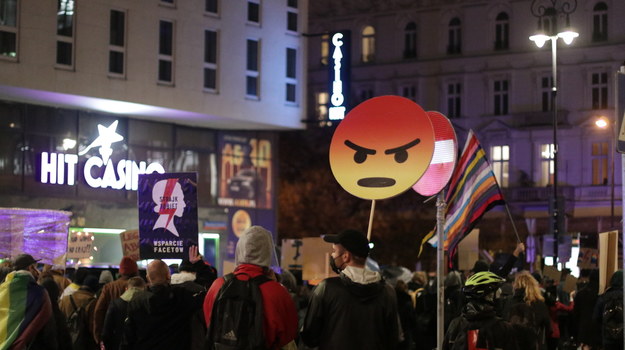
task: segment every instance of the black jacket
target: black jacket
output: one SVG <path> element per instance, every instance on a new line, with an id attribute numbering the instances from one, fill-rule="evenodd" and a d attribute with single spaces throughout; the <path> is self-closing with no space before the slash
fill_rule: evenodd
<path id="1" fill-rule="evenodd" d="M 310 347 L 318 346 L 319 350 L 330 349 L 395 349 L 399 338 L 399 331 L 397 305 L 395 292 L 393 288 L 382 280 L 376 283 L 364 284 L 355 283 L 342 273 L 339 277 L 328 278 L 321 282 L 314 290 L 310 300 L 301 335 L 305 344 Z"/>
<path id="2" fill-rule="evenodd" d="M 452 320 L 446 333 L 443 342 L 443 349 L 446 350 L 468 349 L 467 343 L 470 342 L 470 333 L 476 334 L 477 338 L 476 348 L 492 350 L 498 349 L 509 350 L 518 350 L 517 339 L 516 333 L 511 324 L 497 317 L 494 306 L 482 301 L 469 301 L 464 307 L 462 311 L 462 315 Z"/>
<path id="3" fill-rule="evenodd" d="M 203 300 L 206 293 L 193 293 L 183 287 L 167 285 L 150 286 L 149 291 L 136 294 L 128 305 L 128 314 L 125 325 L 121 349 L 129 349 L 136 350 L 177 349 L 186 350 L 190 348 L 191 333 L 189 325 L 191 318 L 196 311 L 202 308 Z"/>

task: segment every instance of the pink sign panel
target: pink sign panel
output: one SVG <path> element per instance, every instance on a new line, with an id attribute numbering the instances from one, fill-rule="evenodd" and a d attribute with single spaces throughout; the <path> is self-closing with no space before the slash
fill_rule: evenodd
<path id="1" fill-rule="evenodd" d="M 435 142 L 434 152 L 432 159 L 426 171 L 420 179 L 413 185 L 413 189 L 418 193 L 424 196 L 433 196 L 442 190 L 448 182 L 451 176 L 455 166 L 457 158 L 457 140 L 455 132 L 451 123 L 443 114 L 435 111 L 427 111 L 434 130 Z"/>

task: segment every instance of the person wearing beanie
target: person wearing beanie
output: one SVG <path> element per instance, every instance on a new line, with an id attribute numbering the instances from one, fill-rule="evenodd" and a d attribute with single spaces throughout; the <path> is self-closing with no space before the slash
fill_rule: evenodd
<path id="1" fill-rule="evenodd" d="M 101 340 L 101 334 L 105 316 L 111 302 L 121 296 L 126 289 L 128 281 L 130 278 L 138 275 L 138 267 L 136 261 L 125 255 L 120 262 L 119 271 L 120 277 L 115 281 L 109 283 L 103 286 L 96 303 L 93 315 L 93 336 L 97 344 L 100 344 Z"/>
<path id="2" fill-rule="evenodd" d="M 95 293 L 98 288 L 98 277 L 91 275 L 87 275 L 84 280 L 83 283 L 77 291 L 70 295 L 63 297 L 60 301 L 58 306 L 67 319 L 71 316 L 75 309 L 84 308 L 87 316 L 88 324 L 88 328 L 90 332 L 93 328 L 93 315 L 96 303 Z M 97 348 L 95 340 L 89 345 L 89 349 Z"/>
<path id="3" fill-rule="evenodd" d="M 295 305 L 287 289 L 275 280 L 275 275 L 270 268 L 274 250 L 272 234 L 261 226 L 251 226 L 241 235 L 235 249 L 235 267 L 233 279 L 245 280 L 263 275 L 272 279 L 260 285 L 260 291 L 262 296 L 263 314 L 265 349 L 296 348 L 294 341 L 297 335 L 298 319 Z M 214 303 L 221 288 L 225 282 L 224 278 L 220 277 L 213 283 L 206 296 L 203 308 L 207 327 L 210 327 L 211 317 Z"/>
<path id="4" fill-rule="evenodd" d="M 323 240 L 332 244 L 332 252 L 330 256 L 330 266 L 339 276 L 325 279 L 314 289 L 309 303 L 301 333 L 304 343 L 310 347 L 317 347 L 321 350 L 330 349 L 395 349 L 400 338 L 399 318 L 395 290 L 383 280 L 380 274 L 366 269 L 365 264 L 369 251 L 369 242 L 363 233 L 355 230 L 346 230 L 337 235 L 324 235 Z"/>

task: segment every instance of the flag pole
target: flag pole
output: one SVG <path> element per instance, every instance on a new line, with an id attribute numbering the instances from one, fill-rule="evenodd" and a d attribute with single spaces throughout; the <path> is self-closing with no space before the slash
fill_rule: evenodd
<path id="1" fill-rule="evenodd" d="M 370 243 L 371 239 L 371 235 L 373 218 L 375 207 L 375 200 L 372 200 L 372 204 L 371 206 L 369 222 L 367 234 L 367 239 Z"/>
<path id="2" fill-rule="evenodd" d="M 514 232 L 516 236 L 518 243 L 521 243 L 521 239 L 520 238 L 515 224 L 508 206 L 508 203 L 504 201 L 504 205 L 506 209 L 509 218 L 510 218 Z"/>
<path id="3" fill-rule="evenodd" d="M 445 214 L 445 208 L 446 204 L 445 200 L 444 189 L 439 193 L 436 204 L 437 208 L 437 233 L 438 237 L 437 248 L 437 349 L 442 349 L 444 336 L 444 266 L 444 236 Z"/>

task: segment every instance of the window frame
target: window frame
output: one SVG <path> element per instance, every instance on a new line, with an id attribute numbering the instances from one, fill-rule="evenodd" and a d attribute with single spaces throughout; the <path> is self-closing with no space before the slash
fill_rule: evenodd
<path id="1" fill-rule="evenodd" d="M 205 0 L 204 5 L 204 12 L 206 15 L 213 16 L 219 16 L 220 14 L 219 10 L 220 8 L 220 4 L 219 0 Z M 216 10 L 214 11 L 210 11 L 209 8 L 210 7 L 209 4 L 212 3 L 215 5 Z"/>
<path id="2" fill-rule="evenodd" d="M 246 80 L 245 85 L 245 95 L 246 99 L 260 100 L 260 68 L 261 46 L 261 38 L 251 38 L 247 37 L 246 40 L 246 61 L 245 74 Z M 256 68 L 254 69 L 250 69 L 250 42 L 255 42 L 256 44 L 255 64 Z M 255 95 L 249 93 L 248 87 L 248 83 L 249 79 L 255 79 L 256 91 Z"/>
<path id="3" fill-rule="evenodd" d="M 592 42 L 602 42 L 608 40 L 608 18 L 609 8 L 605 2 L 597 2 L 593 8 L 592 25 Z"/>
<path id="4" fill-rule="evenodd" d="M 510 24 L 509 15 L 505 12 L 501 11 L 497 16 L 495 20 L 495 38 L 494 49 L 498 51 L 509 50 L 509 30 Z"/>
<path id="5" fill-rule="evenodd" d="M 555 165 L 554 158 L 555 152 L 555 148 L 553 143 L 541 143 L 539 146 L 539 160 L 540 164 L 539 169 L 540 173 L 539 182 L 536 186 L 543 187 L 550 185 L 553 185 L 554 179 Z"/>
<path id="6" fill-rule="evenodd" d="M 290 6 L 291 5 L 288 0 L 287 1 L 287 27 L 286 25 L 287 32 L 294 33 L 298 33 L 299 31 L 299 9 L 297 5 L 298 5 L 296 0 L 294 6 L 296 7 Z M 290 22 L 291 16 L 294 16 L 295 20 L 295 30 L 290 27 L 291 20 Z"/>
<path id="7" fill-rule="evenodd" d="M 127 17 L 128 14 L 126 9 L 111 8 L 109 12 L 109 42 L 108 49 L 109 53 L 108 62 L 108 66 L 107 71 L 109 76 L 112 77 L 126 78 L 126 60 L 127 56 L 126 52 L 127 34 L 127 24 L 128 26 Z M 116 45 L 111 43 L 113 36 L 112 20 L 113 12 L 118 12 L 123 14 L 123 34 L 122 32 L 123 41 L 122 45 Z M 123 55 L 122 64 L 122 73 L 114 72 L 111 71 L 111 53 L 119 53 Z"/>
<path id="8" fill-rule="evenodd" d="M 417 57 L 417 27 L 416 22 L 412 21 L 408 22 L 404 28 L 404 46 L 403 59 L 412 59 Z"/>
<path id="9" fill-rule="evenodd" d="M 368 25 L 362 29 L 361 34 L 361 38 L 362 38 L 361 42 L 362 46 L 361 51 L 361 63 L 371 63 L 375 62 L 375 38 L 376 32 L 374 26 Z M 371 33 L 368 33 L 369 29 L 371 29 Z"/>
<path id="10" fill-rule="evenodd" d="M 609 153 L 610 145 L 610 141 L 599 141 L 590 143 L 591 149 L 590 155 L 591 163 L 591 167 L 592 185 L 597 186 L 605 186 L 609 184 L 609 170 L 610 172 L 609 164 L 610 158 Z"/>
<path id="11" fill-rule="evenodd" d="M 55 64 L 55 68 L 60 69 L 69 70 L 73 71 L 75 68 L 75 52 L 76 22 L 77 10 L 76 12 L 77 5 L 77 1 L 73 0 L 68 0 L 73 3 L 71 19 L 71 34 L 70 36 L 59 34 L 58 26 L 59 22 L 60 3 L 57 0 L 57 13 L 56 18 L 57 30 L 55 35 L 56 49 Z M 70 60 L 69 64 L 59 62 L 59 44 L 66 44 L 71 46 Z M 65 8 L 65 12 L 67 12 L 67 8 Z"/>
<path id="12" fill-rule="evenodd" d="M 604 70 L 600 71 L 594 71 L 590 73 L 590 79 L 589 83 L 591 95 L 591 109 L 596 110 L 609 109 L 609 85 L 610 78 L 608 73 Z M 595 77 L 598 77 L 598 82 L 595 83 Z"/>
<path id="13" fill-rule="evenodd" d="M 175 83 L 175 62 L 176 24 L 175 20 L 169 19 L 165 19 L 161 18 L 159 21 L 159 33 L 158 40 L 159 40 L 158 51 L 157 81 L 159 85 L 166 85 L 173 86 Z M 161 31 L 161 25 L 164 23 L 171 23 L 171 41 L 169 45 L 171 48 L 171 54 L 162 53 L 162 43 L 163 39 Z M 161 62 L 168 62 L 170 65 L 170 81 L 161 79 L 160 66 Z"/>
<path id="14" fill-rule="evenodd" d="M 203 79 L 202 85 L 203 91 L 207 92 L 216 93 L 220 90 L 218 88 L 219 84 L 219 67 L 218 63 L 219 59 L 219 53 L 220 33 L 218 30 L 210 28 L 204 28 L 204 53 L 202 73 Z M 215 77 L 215 82 L 214 87 L 207 86 L 206 81 L 206 74 L 207 70 L 213 70 Z M 209 52 L 211 51 L 208 46 L 210 42 L 207 36 L 210 33 L 214 33 L 214 48 L 211 49 L 214 51 L 214 58 L 212 61 L 209 56 L 210 56 Z"/>
<path id="15" fill-rule="evenodd" d="M 502 144 L 500 145 L 494 145 L 490 147 L 491 163 L 492 168 L 495 176 L 500 187 L 505 188 L 509 187 L 509 183 L 510 157 L 510 146 L 506 144 Z"/>
<path id="16" fill-rule="evenodd" d="M 462 114 L 462 100 L 463 86 L 462 82 L 458 81 L 449 81 L 445 83 L 445 103 L 447 110 L 447 117 L 451 119 L 456 119 L 461 118 Z"/>
<path id="17" fill-rule="evenodd" d="M 247 0 L 246 17 L 246 24 L 260 26 L 262 21 L 262 13 L 261 0 Z M 258 18 L 257 21 L 249 19 L 252 13 L 251 12 L 253 6 L 257 6 L 257 14 Z"/>
<path id="18" fill-rule="evenodd" d="M 20 17 L 20 7 L 21 3 L 19 0 L 15 0 L 14 26 L 0 24 L 0 33 L 8 33 L 14 36 L 15 56 L 0 54 L 0 59 L 3 60 L 17 62 L 19 57 L 19 39 Z"/>
<path id="19" fill-rule="evenodd" d="M 462 33 L 461 28 L 462 26 L 462 22 L 458 16 L 452 18 L 449 22 L 448 29 L 448 37 L 447 54 L 451 55 L 462 54 Z"/>
<path id="20" fill-rule="evenodd" d="M 499 78 L 493 79 L 491 86 L 492 90 L 493 106 L 493 115 L 498 116 L 508 115 L 510 111 L 509 110 L 510 88 L 510 80 L 506 77 Z"/>
<path id="21" fill-rule="evenodd" d="M 287 104 L 297 104 L 298 101 L 297 96 L 298 81 L 297 78 L 297 63 L 298 49 L 291 47 L 286 47 L 286 51 L 285 56 L 286 60 L 285 85 L 286 91 L 285 100 Z M 289 100 L 289 89 L 292 85 L 293 89 L 293 100 Z M 293 57 L 291 58 L 290 54 L 293 54 Z M 292 67 L 290 66 L 292 61 Z"/>

